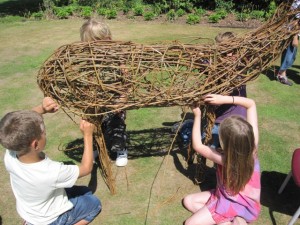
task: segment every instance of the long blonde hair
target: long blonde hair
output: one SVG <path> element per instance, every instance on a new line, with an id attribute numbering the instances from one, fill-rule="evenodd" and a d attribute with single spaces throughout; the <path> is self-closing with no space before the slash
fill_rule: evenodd
<path id="1" fill-rule="evenodd" d="M 111 32 L 107 24 L 103 22 L 98 21 L 94 19 L 90 19 L 84 23 L 81 27 L 80 29 L 80 33 L 81 41 L 85 41 L 85 42 L 89 41 L 104 40 L 111 40 L 112 38 Z"/>
<path id="2" fill-rule="evenodd" d="M 254 158 L 253 153 L 255 150 L 255 142 L 253 130 L 252 126 L 245 120 L 241 117 L 237 116 L 231 116 L 222 121 L 220 125 L 219 134 L 222 150 L 223 148 L 223 161 L 222 180 L 227 190 L 232 194 L 236 194 L 242 190 L 251 178 L 254 168 Z"/>

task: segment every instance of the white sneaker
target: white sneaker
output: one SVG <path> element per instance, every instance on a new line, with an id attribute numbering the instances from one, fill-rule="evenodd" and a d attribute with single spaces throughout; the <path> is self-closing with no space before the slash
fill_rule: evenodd
<path id="1" fill-rule="evenodd" d="M 122 151 L 117 151 L 116 166 L 121 167 L 122 167 L 126 166 L 128 162 L 127 155 L 127 151 L 126 149 Z"/>

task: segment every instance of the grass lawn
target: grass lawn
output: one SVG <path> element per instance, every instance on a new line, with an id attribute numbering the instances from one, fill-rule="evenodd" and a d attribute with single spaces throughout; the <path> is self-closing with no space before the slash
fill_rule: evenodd
<path id="1" fill-rule="evenodd" d="M 117 195 L 111 195 L 102 178 L 99 170 L 95 170 L 92 175 L 78 180 L 78 184 L 89 185 L 101 200 L 103 205 L 103 210 L 92 224 L 118 225 L 125 224 L 132 225 L 141 224 L 166 225 L 181 224 L 190 214 L 181 206 L 181 200 L 186 194 L 206 189 L 213 178 L 213 171 L 209 166 L 206 182 L 200 185 L 194 185 L 192 181 L 195 168 L 186 164 L 183 152 L 175 145 L 169 155 L 168 153 L 172 140 L 169 131 L 172 123 L 180 120 L 181 109 L 177 107 L 168 108 L 151 108 L 129 111 L 127 115 L 127 124 L 129 136 L 129 162 L 127 168 L 116 168 L 113 163 L 114 177 L 116 181 Z M 300 97 L 299 85 L 300 81 L 300 57 L 298 52 L 298 57 L 292 68 L 287 72 L 294 85 L 290 87 L 283 85 L 274 80 L 272 70 L 280 65 L 278 60 L 270 67 L 271 71 L 265 72 L 256 80 L 247 85 L 248 96 L 254 99 L 257 103 L 258 108 L 260 136 L 259 157 L 261 162 L 262 180 L 262 212 L 259 220 L 253 224 L 286 224 L 299 205 L 300 194 L 292 180 L 280 196 L 276 193 L 290 169 L 291 156 L 294 149 L 300 146 L 300 121 L 299 117 L 300 107 L 299 101 Z M 0 113 L 1 117 L 9 111 L 33 107 L 41 102 L 43 96 L 36 82 L 37 71 L 45 60 L 60 46 L 79 40 L 79 29 L 84 20 L 78 19 L 72 20 L 0 23 Z M 114 40 L 128 40 L 141 43 L 152 43 L 169 40 L 183 40 L 187 37 L 203 37 L 212 39 L 216 34 L 222 31 L 233 31 L 240 34 L 250 31 L 242 29 L 216 28 L 197 25 L 193 26 L 167 23 L 163 24 L 116 21 L 108 21 Z M 45 120 L 48 138 L 45 152 L 52 159 L 76 164 L 80 158 L 80 150 L 61 151 L 68 145 L 81 142 L 81 134 L 77 124 L 74 123 L 61 111 L 55 114 L 45 115 Z M 0 194 L 0 224 L 8 225 L 21 224 L 21 220 L 16 211 L 15 200 L 10 187 L 9 177 L 3 164 L 4 148 L 0 150 L 0 181 L 1 185 Z"/>

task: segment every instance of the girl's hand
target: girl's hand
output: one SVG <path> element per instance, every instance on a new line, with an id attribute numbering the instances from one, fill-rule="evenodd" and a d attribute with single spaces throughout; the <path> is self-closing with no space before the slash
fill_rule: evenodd
<path id="1" fill-rule="evenodd" d="M 192 109 L 195 117 L 201 117 L 201 111 L 199 107 L 194 108 Z"/>
<path id="2" fill-rule="evenodd" d="M 212 105 L 217 105 L 224 104 L 224 97 L 226 96 L 215 94 L 209 94 L 205 96 L 204 101 L 206 103 Z"/>
<path id="3" fill-rule="evenodd" d="M 44 112 L 42 113 L 52 113 L 56 112 L 59 108 L 58 104 L 51 98 L 49 97 L 45 97 L 43 100 L 42 104 L 42 108 Z"/>

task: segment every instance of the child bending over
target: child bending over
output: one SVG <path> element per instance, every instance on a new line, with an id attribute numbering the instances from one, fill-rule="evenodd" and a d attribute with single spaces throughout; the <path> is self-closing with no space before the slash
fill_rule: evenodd
<path id="1" fill-rule="evenodd" d="M 46 97 L 43 101 L 42 105 L 36 107 L 32 110 L 24 110 L 7 113 L 0 121 L 0 142 L 3 147 L 7 149 L 4 157 L 4 161 L 6 168 L 10 175 L 11 186 L 15 197 L 17 210 L 20 216 L 26 221 L 24 224 L 31 225 L 54 225 L 58 224 L 63 225 L 83 225 L 88 224 L 98 215 L 101 210 L 101 204 L 98 198 L 93 195 L 87 187 L 75 186 L 74 185 L 78 178 L 85 176 L 91 173 L 93 165 L 93 134 L 94 126 L 83 119 L 80 123 L 80 129 L 83 134 L 84 142 L 84 150 L 80 166 L 74 165 L 65 165 L 59 162 L 53 161 L 46 156 L 43 152 L 46 144 L 46 130 L 42 115 L 50 112 L 54 112 L 58 110 L 58 105 L 51 98 Z"/>
<path id="2" fill-rule="evenodd" d="M 103 121 L 102 126 L 104 133 L 107 138 L 107 145 L 111 152 L 116 154 L 116 165 L 121 167 L 127 165 L 128 161 L 127 156 L 128 154 L 126 144 L 127 135 L 126 132 L 126 126 L 125 122 L 126 116 L 126 112 L 122 110 L 116 113 L 110 113 L 105 115 Z M 81 41 L 86 42 L 105 40 L 111 40 L 112 38 L 111 32 L 107 24 L 101 22 L 94 19 L 90 19 L 81 26 L 80 31 Z M 125 72 L 124 67 L 121 71 L 121 74 Z"/>
<path id="3" fill-rule="evenodd" d="M 185 225 L 194 225 L 199 224 L 203 225 L 220 224 L 224 225 L 236 223 L 236 220 L 243 219 L 248 223 L 257 219 L 261 209 L 260 202 L 260 194 L 261 190 L 260 181 L 260 168 L 257 156 L 258 136 L 258 130 L 256 106 L 254 101 L 248 98 L 236 96 L 226 96 L 210 94 L 204 98 L 205 103 L 214 105 L 227 104 L 234 104 L 242 106 L 247 109 L 247 120 L 237 116 L 231 116 L 222 121 L 220 125 L 219 135 L 222 152 L 217 152 L 214 148 L 204 145 L 201 140 L 201 112 L 199 108 L 193 108 L 194 116 L 195 116 L 192 134 L 192 144 L 196 152 L 218 164 L 216 173 L 217 177 L 217 185 L 216 189 L 188 195 L 183 199 L 183 205 L 194 214 L 185 221 Z"/>

